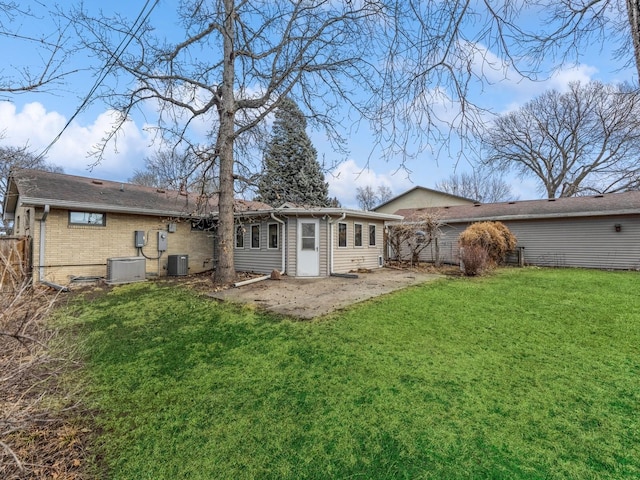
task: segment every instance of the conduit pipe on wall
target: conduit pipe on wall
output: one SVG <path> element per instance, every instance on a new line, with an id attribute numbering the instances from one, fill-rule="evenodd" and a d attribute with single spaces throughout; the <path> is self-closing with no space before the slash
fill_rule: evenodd
<path id="1" fill-rule="evenodd" d="M 39 257 L 39 281 L 44 283 L 44 274 L 45 256 L 46 220 L 50 211 L 50 205 L 46 204 L 44 207 L 44 211 L 41 219 L 40 220 L 40 234 Z"/>
<path id="2" fill-rule="evenodd" d="M 330 256 L 329 275 L 334 275 L 334 243 L 333 226 L 336 222 L 340 222 L 346 218 L 346 212 L 343 212 L 341 216 L 335 219 L 331 219 L 329 216 L 329 230 L 328 228 L 330 239 L 329 243 L 330 247 Z"/>
<path id="3" fill-rule="evenodd" d="M 281 275 L 284 275 L 286 271 L 286 225 L 284 221 L 276 217 L 272 211 L 270 215 L 273 220 L 274 220 L 282 225 L 282 260 Z"/>

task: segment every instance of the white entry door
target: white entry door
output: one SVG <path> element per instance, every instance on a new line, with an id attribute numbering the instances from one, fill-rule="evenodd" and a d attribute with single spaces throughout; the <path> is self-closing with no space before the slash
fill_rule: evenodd
<path id="1" fill-rule="evenodd" d="M 319 219 L 298 219 L 297 252 L 297 276 L 319 276 Z"/>

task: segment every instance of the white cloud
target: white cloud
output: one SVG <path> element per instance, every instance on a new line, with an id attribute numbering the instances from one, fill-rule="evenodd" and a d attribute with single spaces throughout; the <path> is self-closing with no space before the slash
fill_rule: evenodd
<path id="1" fill-rule="evenodd" d="M 350 159 L 339 164 L 333 172 L 326 177 L 329 184 L 329 194 L 338 198 L 343 206 L 349 208 L 358 208 L 356 197 L 356 191 L 358 187 L 372 186 L 374 189 L 380 186 L 385 186 L 390 188 L 395 196 L 414 186 L 402 171 L 389 171 L 382 173 L 378 173 L 369 168 L 359 166 L 354 160 Z"/>
<path id="2" fill-rule="evenodd" d="M 148 135 L 133 122 L 126 122 L 114 141 L 110 142 L 106 149 L 103 160 L 90 171 L 89 166 L 95 163 L 95 158 L 89 155 L 111 129 L 115 115 L 113 111 L 105 111 L 97 116 L 91 124 L 83 125 L 74 120 L 47 153 L 46 159 L 51 163 L 62 167 L 67 174 L 88 175 L 117 180 L 125 180 L 131 176 L 134 169 L 143 167 L 143 158 L 153 153 Z M 43 105 L 37 102 L 25 104 L 19 112 L 12 103 L 0 103 L 0 124 L 5 126 L 1 142 L 5 145 L 26 146 L 35 153 L 41 153 L 63 129 L 68 119 L 54 111 L 47 111 Z"/>

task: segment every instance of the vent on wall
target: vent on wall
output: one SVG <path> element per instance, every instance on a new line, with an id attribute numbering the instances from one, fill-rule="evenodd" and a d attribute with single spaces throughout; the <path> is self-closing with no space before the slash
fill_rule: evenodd
<path id="1" fill-rule="evenodd" d="M 138 282 L 146 280 L 146 261 L 144 257 L 122 257 L 120 258 L 113 258 L 107 259 L 107 269 L 106 282 L 109 284 L 118 284 Z"/>

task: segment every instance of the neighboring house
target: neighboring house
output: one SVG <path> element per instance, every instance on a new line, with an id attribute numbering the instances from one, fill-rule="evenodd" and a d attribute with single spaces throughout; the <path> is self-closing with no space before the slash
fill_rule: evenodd
<path id="1" fill-rule="evenodd" d="M 32 170 L 18 170 L 10 176 L 4 202 L 4 220 L 13 221 L 15 235 L 32 237 L 32 270 L 34 280 L 59 285 L 107 276 L 108 259 L 133 259 L 136 264 L 144 258 L 144 277 L 167 275 L 179 261 L 179 274 L 204 272 L 215 268 L 215 233 L 217 222 L 217 199 L 200 197 L 186 192 L 178 192 L 104 180 Z M 235 261 L 237 270 L 269 273 L 276 268 L 294 276 L 324 276 L 334 273 L 344 273 L 359 268 L 373 268 L 382 265 L 384 225 L 387 220 L 400 220 L 399 216 L 333 208 L 317 209 L 296 207 L 275 209 L 265 203 L 237 200 L 235 204 L 236 215 Z"/>
<path id="2" fill-rule="evenodd" d="M 419 186 L 413 188 L 393 198 L 373 209 L 375 212 L 384 213 L 395 213 L 401 209 L 408 209 L 422 207 L 438 207 L 474 204 L 473 200 Z"/>
<path id="3" fill-rule="evenodd" d="M 426 209 L 422 208 L 402 209 L 396 213 L 410 220 L 425 211 L 436 211 L 445 224 L 439 243 L 440 261 L 458 263 L 458 235 L 471 223 L 481 221 L 502 221 L 518 239 L 519 254 L 523 255 L 524 264 L 559 267 L 582 267 L 612 269 L 640 269 L 640 191 L 589 196 L 526 201 L 517 201 Z M 435 245 L 422 251 L 421 260 L 435 261 Z"/>

